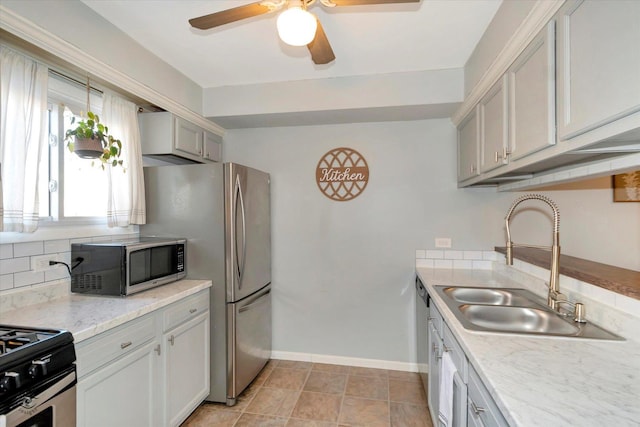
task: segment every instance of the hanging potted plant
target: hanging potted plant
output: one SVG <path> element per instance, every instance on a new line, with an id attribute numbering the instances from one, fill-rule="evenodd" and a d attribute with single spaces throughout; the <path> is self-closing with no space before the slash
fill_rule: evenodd
<path id="1" fill-rule="evenodd" d="M 118 160 L 121 154 L 122 142 L 108 133 L 108 127 L 100 122 L 99 116 L 91 111 L 90 104 L 90 93 L 91 89 L 89 76 L 87 76 L 86 90 L 87 100 L 87 118 L 80 120 L 75 128 L 68 129 L 65 134 L 65 140 L 70 151 L 82 158 L 89 159 L 100 159 L 103 171 L 106 163 L 114 166 L 123 166 L 123 160 Z M 71 120 L 71 126 L 75 123 L 75 115 Z"/>
<path id="2" fill-rule="evenodd" d="M 82 158 L 95 159 L 100 159 L 102 168 L 107 164 L 114 166 L 123 165 L 123 160 L 118 160 L 121 154 L 122 142 L 108 133 L 108 127 L 100 122 L 99 116 L 88 110 L 87 118 L 79 121 L 75 127 L 66 131 L 65 138 L 69 150 Z M 75 117 L 72 117 L 71 124 L 75 124 Z"/>

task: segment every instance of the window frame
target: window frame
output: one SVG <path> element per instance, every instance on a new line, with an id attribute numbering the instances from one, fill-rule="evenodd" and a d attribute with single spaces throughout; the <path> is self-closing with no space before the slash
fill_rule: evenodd
<path id="1" fill-rule="evenodd" d="M 48 212 L 40 212 L 40 226 L 107 225 L 107 215 L 106 210 L 100 216 L 66 216 L 64 211 L 65 183 L 65 157 L 66 143 L 64 139 L 64 112 L 66 107 L 73 111 L 86 112 L 86 86 L 71 78 L 50 69 L 49 75 L 48 104 L 48 138 L 43 143 L 41 161 L 48 160 L 48 186 L 39 186 L 39 191 L 48 191 Z M 90 93 L 90 104 L 92 111 L 101 114 L 102 106 L 102 92 L 92 87 Z M 53 189 L 51 183 L 55 183 Z"/>

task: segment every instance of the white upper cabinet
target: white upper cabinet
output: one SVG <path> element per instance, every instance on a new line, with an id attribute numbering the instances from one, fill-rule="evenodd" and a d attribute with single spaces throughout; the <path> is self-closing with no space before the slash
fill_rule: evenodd
<path id="1" fill-rule="evenodd" d="M 509 99 L 509 140 L 508 144 L 509 160 L 514 161 L 555 144 L 555 105 L 556 101 L 555 92 L 555 50 L 554 45 L 555 21 L 551 20 L 547 26 L 529 45 L 516 60 L 507 72 Z"/>
<path id="2" fill-rule="evenodd" d="M 463 181 L 479 174 L 478 161 L 480 129 L 480 123 L 478 119 L 478 108 L 476 107 L 465 119 L 458 128 L 458 181 Z"/>
<path id="3" fill-rule="evenodd" d="M 563 2 L 538 2 L 452 119 L 457 126 L 459 147 L 458 181 L 461 187 L 473 185 L 503 185 L 511 182 L 531 179 L 528 185 L 536 185 L 535 179 L 542 175 L 548 178 L 546 182 L 566 180 L 567 175 L 555 174 L 560 168 L 590 166 L 581 176 L 623 172 L 637 165 L 636 153 L 640 152 L 640 0 L 567 0 Z M 469 169 L 473 163 L 471 129 L 477 109 L 479 128 L 479 173 Z"/>
<path id="4" fill-rule="evenodd" d="M 138 119 L 140 128 L 142 155 L 161 158 L 168 155 L 178 156 L 193 162 L 207 163 L 213 161 L 218 162 L 222 160 L 222 137 L 206 130 L 197 125 L 169 112 L 153 112 L 139 114 Z"/>
<path id="5" fill-rule="evenodd" d="M 198 156 L 202 156 L 204 135 L 203 130 L 199 127 L 179 117 L 174 117 L 175 122 L 174 129 L 175 134 L 174 137 L 175 149 Z"/>
<path id="6" fill-rule="evenodd" d="M 222 161 L 222 137 L 216 134 L 206 131 L 204 133 L 204 142 L 203 140 L 204 149 L 202 154 L 204 159 L 212 161 L 218 162 Z"/>
<path id="7" fill-rule="evenodd" d="M 479 103 L 480 124 L 480 173 L 492 170 L 505 164 L 507 160 L 506 156 L 507 150 L 508 125 L 507 114 L 507 99 L 506 76 L 499 80 Z"/>
<path id="8" fill-rule="evenodd" d="M 583 1 L 569 0 L 558 13 L 558 92 L 559 96 L 558 109 L 558 138 L 563 141 L 610 123 L 640 111 L 640 1 L 612 1 L 590 0 Z"/>

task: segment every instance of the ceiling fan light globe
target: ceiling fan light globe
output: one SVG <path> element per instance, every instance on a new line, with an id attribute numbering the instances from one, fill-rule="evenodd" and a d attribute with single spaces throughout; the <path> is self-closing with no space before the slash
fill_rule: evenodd
<path id="1" fill-rule="evenodd" d="M 294 46 L 304 46 L 310 43 L 314 39 L 317 27 L 317 21 L 315 16 L 309 12 L 299 7 L 292 7 L 279 14 L 277 21 L 277 28 L 279 36 L 284 43 Z"/>

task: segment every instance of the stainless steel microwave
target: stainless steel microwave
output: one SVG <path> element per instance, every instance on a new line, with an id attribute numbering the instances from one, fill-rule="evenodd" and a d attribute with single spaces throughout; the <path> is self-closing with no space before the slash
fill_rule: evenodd
<path id="1" fill-rule="evenodd" d="M 71 292 L 88 294 L 118 296 L 124 296 L 179 280 L 186 277 L 186 239 L 173 239 L 141 237 L 137 239 L 118 242 L 75 243 L 71 245 Z"/>

